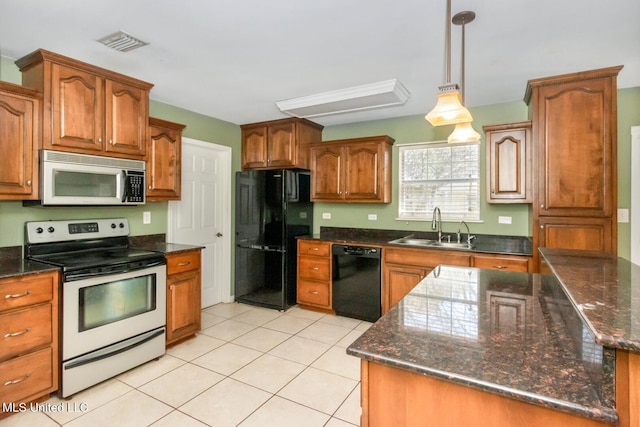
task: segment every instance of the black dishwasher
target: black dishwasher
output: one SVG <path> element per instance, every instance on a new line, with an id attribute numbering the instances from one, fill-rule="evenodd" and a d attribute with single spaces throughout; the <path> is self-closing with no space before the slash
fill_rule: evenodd
<path id="1" fill-rule="evenodd" d="M 381 248 L 341 245 L 333 244 L 332 249 L 332 306 L 337 315 L 374 322 L 381 317 Z"/>

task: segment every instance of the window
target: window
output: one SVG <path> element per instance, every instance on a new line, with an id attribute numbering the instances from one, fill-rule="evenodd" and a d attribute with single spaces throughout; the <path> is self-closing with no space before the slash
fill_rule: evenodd
<path id="1" fill-rule="evenodd" d="M 439 207 L 444 221 L 480 221 L 479 170 L 479 143 L 465 144 L 451 144 L 445 143 L 424 143 L 399 146 L 399 219 L 431 219 L 434 208 Z"/>

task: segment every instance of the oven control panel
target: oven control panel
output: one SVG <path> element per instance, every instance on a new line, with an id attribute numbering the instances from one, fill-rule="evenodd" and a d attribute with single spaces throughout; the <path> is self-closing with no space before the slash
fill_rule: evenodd
<path id="1" fill-rule="evenodd" d="M 91 239 L 111 237 L 120 237 L 129 235 L 129 226 L 127 218 L 116 218 L 112 219 L 70 220 L 38 221 L 29 222 L 25 223 L 25 243 L 32 244 L 43 243 L 62 242 L 76 240 Z"/>

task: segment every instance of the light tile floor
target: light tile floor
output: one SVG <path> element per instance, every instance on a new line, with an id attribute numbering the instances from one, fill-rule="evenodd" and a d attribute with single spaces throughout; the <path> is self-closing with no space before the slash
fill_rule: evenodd
<path id="1" fill-rule="evenodd" d="M 192 339 L 168 349 L 166 355 L 77 394 L 67 401 L 52 396 L 46 403 L 51 408 L 68 409 L 62 411 L 44 410 L 23 412 L 0 421 L 0 426 L 67 426 L 71 427 L 132 426 L 268 426 L 341 427 L 359 425 L 360 409 L 360 359 L 346 355 L 346 347 L 369 327 L 370 323 L 343 317 L 323 314 L 294 307 L 284 313 L 242 304 L 231 303 L 212 306 L 202 311 L 202 330 Z"/>

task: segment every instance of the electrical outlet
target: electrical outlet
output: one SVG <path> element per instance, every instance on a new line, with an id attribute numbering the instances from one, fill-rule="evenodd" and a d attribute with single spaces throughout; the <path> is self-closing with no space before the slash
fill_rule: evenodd
<path id="1" fill-rule="evenodd" d="M 501 224 L 512 224 L 512 217 L 510 216 L 499 216 L 498 219 L 498 223 Z"/>
<path id="2" fill-rule="evenodd" d="M 377 220 L 377 214 L 368 214 L 368 220 L 375 221 Z"/>
<path id="3" fill-rule="evenodd" d="M 621 223 L 629 223 L 629 209 L 623 208 L 625 209 L 619 209 L 617 210 L 618 222 Z"/>
<path id="4" fill-rule="evenodd" d="M 301 219 L 306 219 L 307 217 L 307 212 L 300 212 L 300 214 L 299 215 Z"/>
<path id="5" fill-rule="evenodd" d="M 150 224 L 151 222 L 151 212 L 147 211 L 144 211 L 143 214 L 143 224 Z"/>
<path id="6" fill-rule="evenodd" d="M 322 212 L 322 219 L 331 219 L 331 213 L 324 212 L 323 214 Z"/>

